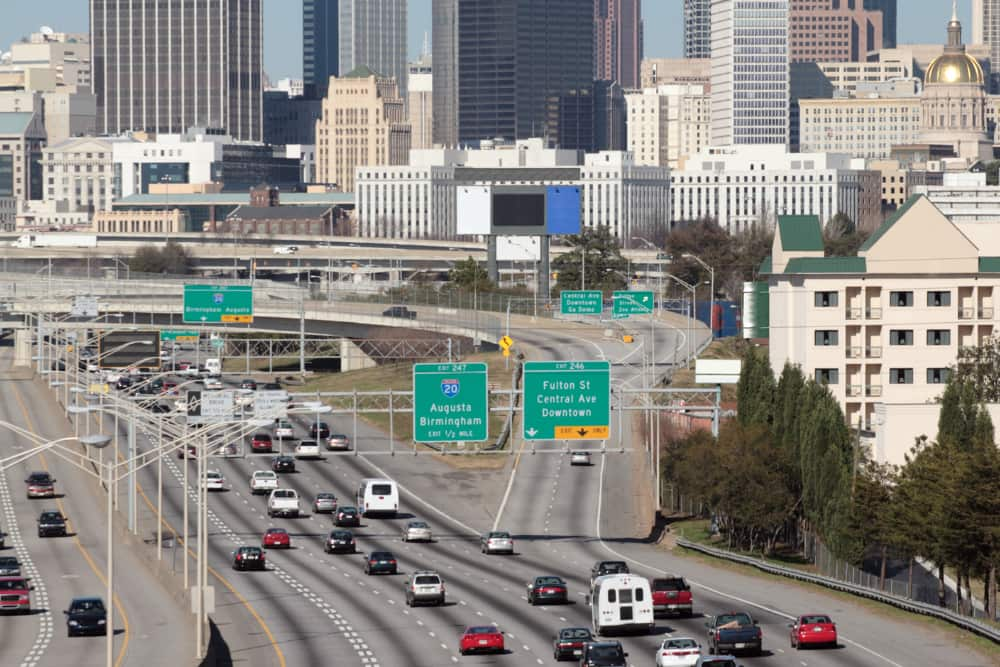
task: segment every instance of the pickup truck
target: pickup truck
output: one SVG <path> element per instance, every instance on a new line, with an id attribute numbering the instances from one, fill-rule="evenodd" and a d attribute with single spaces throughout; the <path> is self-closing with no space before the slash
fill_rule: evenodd
<path id="1" fill-rule="evenodd" d="M 267 503 L 267 512 L 269 517 L 282 516 L 298 517 L 300 509 L 299 506 L 299 498 L 297 492 L 292 489 L 279 489 L 271 490 Z"/>
<path id="2" fill-rule="evenodd" d="M 762 634 L 757 622 L 747 612 L 726 612 L 713 617 L 706 624 L 708 631 L 708 654 L 715 654 L 745 652 L 759 656 L 762 652 Z"/>
<path id="3" fill-rule="evenodd" d="M 692 596 L 689 585 L 680 577 L 674 577 L 656 578 L 651 581 L 654 615 L 667 614 L 676 614 L 690 617 L 693 611 Z"/>

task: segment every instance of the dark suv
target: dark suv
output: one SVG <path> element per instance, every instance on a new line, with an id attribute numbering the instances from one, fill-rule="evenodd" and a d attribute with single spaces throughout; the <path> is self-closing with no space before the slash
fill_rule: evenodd
<path id="1" fill-rule="evenodd" d="M 612 642 L 591 642 L 584 645 L 580 667 L 627 667 L 627 661 L 628 653 L 624 651 L 620 641 Z"/>
<path id="2" fill-rule="evenodd" d="M 50 510 L 42 512 L 38 520 L 38 537 L 59 536 L 67 536 L 67 530 L 66 521 L 59 511 Z"/>
<path id="3" fill-rule="evenodd" d="M 595 579 L 601 576 L 613 574 L 629 574 L 629 566 L 623 561 L 599 561 L 592 566 L 590 578 L 592 586 Z"/>

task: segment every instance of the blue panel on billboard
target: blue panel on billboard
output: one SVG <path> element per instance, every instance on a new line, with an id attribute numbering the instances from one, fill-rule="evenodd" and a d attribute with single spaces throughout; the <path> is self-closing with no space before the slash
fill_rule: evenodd
<path id="1" fill-rule="evenodd" d="M 548 186 L 547 191 L 547 211 L 546 230 L 548 234 L 579 234 L 581 230 L 580 199 L 580 188 L 568 186 Z"/>

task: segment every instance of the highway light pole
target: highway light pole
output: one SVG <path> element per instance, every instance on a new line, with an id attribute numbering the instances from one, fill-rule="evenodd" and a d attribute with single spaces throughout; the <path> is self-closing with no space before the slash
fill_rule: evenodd
<path id="1" fill-rule="evenodd" d="M 715 283 L 715 272 L 713 268 L 699 257 L 691 253 L 683 253 L 682 257 L 694 260 L 704 268 L 710 272 L 710 282 L 711 286 L 709 319 L 710 337 L 714 339 L 716 330 L 714 321 L 715 315 L 715 291 L 714 287 Z"/>

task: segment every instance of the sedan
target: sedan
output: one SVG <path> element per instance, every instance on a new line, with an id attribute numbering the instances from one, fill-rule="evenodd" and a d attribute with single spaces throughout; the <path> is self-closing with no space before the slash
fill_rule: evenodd
<path id="1" fill-rule="evenodd" d="M 591 454 L 587 451 L 572 451 L 570 461 L 571 466 L 581 465 L 586 466 L 591 466 Z"/>
<path id="2" fill-rule="evenodd" d="M 578 660 L 582 654 L 583 646 L 593 639 L 590 629 L 580 627 L 576 628 L 562 628 L 558 635 L 553 638 L 553 656 L 556 661 L 571 660 Z"/>
<path id="3" fill-rule="evenodd" d="M 328 438 L 330 435 L 330 430 L 328 425 L 324 422 L 315 422 L 310 425 L 309 433 L 310 431 L 310 437 L 317 439 Z"/>
<path id="4" fill-rule="evenodd" d="M 324 550 L 328 553 L 356 553 L 356 543 L 353 534 L 347 530 L 335 530 L 330 532 L 326 540 Z"/>
<path id="5" fill-rule="evenodd" d="M 481 552 L 485 554 L 501 553 L 514 554 L 514 542 L 509 532 L 503 531 L 491 531 L 481 536 Z"/>
<path id="6" fill-rule="evenodd" d="M 204 389 L 210 391 L 219 391 L 223 389 L 223 384 L 221 380 L 217 378 L 210 377 L 204 379 L 203 382 Z"/>
<path id="7" fill-rule="evenodd" d="M 257 388 L 257 384 L 255 380 L 251 379 L 245 379 L 240 382 L 240 388 L 246 390 L 255 391 Z"/>
<path id="8" fill-rule="evenodd" d="M 279 420 L 276 424 L 274 431 L 275 437 L 283 440 L 294 439 L 294 427 L 290 422 L 283 420 Z"/>
<path id="9" fill-rule="evenodd" d="M 295 472 L 295 459 L 290 456 L 284 455 L 272 458 L 271 467 L 273 472 Z"/>
<path id="10" fill-rule="evenodd" d="M 334 519 L 335 525 L 339 527 L 346 526 L 360 526 L 360 514 L 356 507 L 350 506 L 343 506 L 338 509 Z"/>
<path id="11" fill-rule="evenodd" d="M 350 449 L 350 440 L 348 436 L 344 434 L 331 434 L 328 439 L 326 444 L 328 449 L 334 451 L 345 451 Z"/>
<path id="12" fill-rule="evenodd" d="M 211 491 L 225 491 L 224 480 L 222 473 L 214 470 L 210 470 L 205 472 L 204 482 L 206 490 Z"/>
<path id="13" fill-rule="evenodd" d="M 47 472 L 37 471 L 29 474 L 25 481 L 27 488 L 27 498 L 50 498 L 54 496 L 54 483 L 57 481 Z"/>
<path id="14" fill-rule="evenodd" d="M 262 548 L 285 548 L 287 549 L 291 547 L 291 542 L 289 533 L 284 528 L 268 528 L 264 534 L 262 540 Z"/>
<path id="15" fill-rule="evenodd" d="M 178 458 L 183 459 L 187 458 L 189 459 L 193 458 L 197 458 L 197 449 L 195 445 L 191 445 L 189 444 L 178 449 Z"/>
<path id="16" fill-rule="evenodd" d="M 430 527 L 426 522 L 420 521 L 412 521 L 407 524 L 403 530 L 402 537 L 403 542 L 421 541 L 428 542 L 432 542 L 432 532 Z"/>
<path id="17" fill-rule="evenodd" d="M 337 509 L 337 498 L 334 493 L 322 492 L 317 494 L 313 504 L 313 509 L 314 513 L 334 513 Z"/>
<path id="18" fill-rule="evenodd" d="M 261 548 L 252 546 L 242 546 L 233 552 L 233 569 L 238 570 L 257 569 L 262 570 L 266 569 L 265 560 L 265 554 Z"/>
<path id="19" fill-rule="evenodd" d="M 13 556 L 4 556 L 0 558 L 0 577 L 16 577 L 21 576 L 21 569 L 20 564 L 17 558 Z"/>
<path id="20" fill-rule="evenodd" d="M 59 511 L 50 510 L 42 512 L 38 520 L 38 537 L 63 536 L 67 536 L 67 527 L 66 520 Z"/>
<path id="21" fill-rule="evenodd" d="M 836 647 L 838 640 L 836 626 L 830 617 L 825 615 L 804 615 L 797 618 L 795 622 L 789 626 L 791 630 L 790 635 L 790 644 L 792 648 L 799 649 L 808 646 L 821 646 Z"/>
<path id="22" fill-rule="evenodd" d="M 395 557 L 391 552 L 385 551 L 373 551 L 366 557 L 364 570 L 367 575 L 378 574 L 398 574 L 397 561 Z"/>
<path id="23" fill-rule="evenodd" d="M 471 626 L 466 628 L 460 640 L 459 650 L 462 655 L 466 655 L 470 653 L 501 653 L 505 652 L 504 636 L 496 625 L 487 626 Z"/>
<path id="24" fill-rule="evenodd" d="M 656 658 L 655 663 L 656 667 L 695 667 L 702 653 L 701 646 L 694 638 L 680 637 L 671 637 L 663 640 L 656 652 Z"/>
<path id="25" fill-rule="evenodd" d="M 69 608 L 64 611 L 67 621 L 68 637 L 87 634 L 107 635 L 106 619 L 107 615 L 102 599 L 94 597 L 85 598 L 74 598 L 71 602 Z"/>
<path id="26" fill-rule="evenodd" d="M 266 433 L 256 433 L 252 436 L 251 443 L 251 450 L 255 453 L 272 453 L 272 439 L 270 434 Z"/>
<path id="27" fill-rule="evenodd" d="M 314 440 L 301 440 L 295 450 L 295 457 L 301 459 L 315 459 L 320 458 L 320 448 L 318 442 Z"/>
<path id="28" fill-rule="evenodd" d="M 565 581 L 557 576 L 539 576 L 534 579 L 534 581 L 527 584 L 527 600 L 529 604 L 534 605 L 545 602 L 556 603 L 568 603 L 568 589 Z"/>

